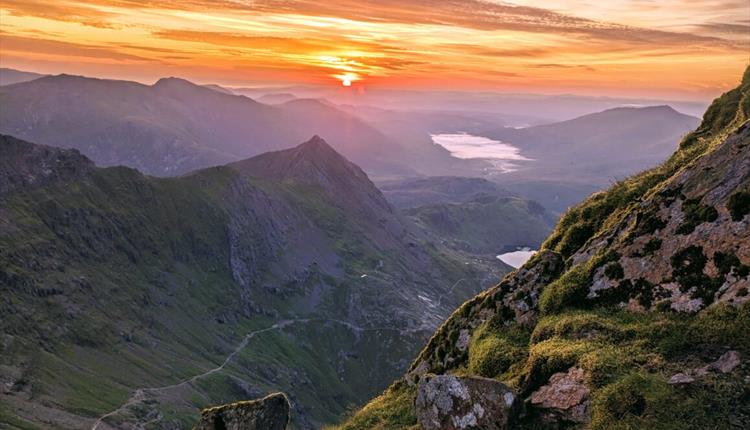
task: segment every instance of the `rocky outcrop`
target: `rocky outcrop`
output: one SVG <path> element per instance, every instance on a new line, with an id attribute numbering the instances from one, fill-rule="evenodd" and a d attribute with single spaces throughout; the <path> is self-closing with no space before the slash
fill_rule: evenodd
<path id="1" fill-rule="evenodd" d="M 471 338 L 471 331 L 492 318 L 517 321 L 524 326 L 533 327 L 538 315 L 538 303 L 542 289 L 548 283 L 560 275 L 565 266 L 560 254 L 552 251 L 544 250 L 535 255 L 531 262 L 508 275 L 501 283 L 479 295 L 459 308 L 438 331 L 414 363 L 406 378 L 413 383 L 420 375 L 431 372 L 439 374 L 442 369 L 463 363 L 467 357 L 467 348 Z"/>
<path id="2" fill-rule="evenodd" d="M 739 352 L 734 350 L 730 350 L 725 353 L 715 361 L 705 366 L 695 369 L 689 369 L 672 375 L 668 381 L 669 384 L 674 385 L 689 384 L 694 382 L 698 379 L 707 375 L 711 372 L 726 373 L 732 372 L 735 368 L 741 364 L 741 356 Z"/>
<path id="3" fill-rule="evenodd" d="M 70 180 L 80 177 L 94 168 L 94 163 L 74 149 L 68 150 L 33 144 L 10 136 L 0 135 L 0 195 L 16 189 L 27 189 L 40 186 L 60 180 Z"/>
<path id="4" fill-rule="evenodd" d="M 516 394 L 505 385 L 495 380 L 475 377 L 461 377 L 450 375 L 429 375 L 422 378 L 419 384 L 415 403 L 417 419 L 424 430 L 465 430 L 472 429 L 495 430 L 507 429 L 512 417 L 516 415 L 516 410 L 519 405 Z"/>
<path id="5" fill-rule="evenodd" d="M 283 393 L 274 393 L 264 398 L 256 400 L 239 402 L 211 408 L 203 410 L 201 419 L 193 430 L 285 430 L 289 423 L 290 408 L 289 401 Z"/>
<path id="6" fill-rule="evenodd" d="M 566 421 L 577 423 L 582 423 L 588 421 L 590 400 L 589 401 L 590 391 L 585 382 L 585 371 L 580 368 L 573 367 L 566 372 L 557 373 L 551 376 L 548 384 L 541 387 L 530 396 L 529 401 L 540 413 L 545 421 L 552 422 Z"/>
<path id="7" fill-rule="evenodd" d="M 637 207 L 598 242 L 608 244 L 608 252 L 616 258 L 594 271 L 586 300 L 613 303 L 635 310 L 643 310 L 658 306 L 680 312 L 694 313 L 714 303 L 742 304 L 750 299 L 750 230 L 748 217 L 732 210 L 734 201 L 746 191 L 750 180 L 750 125 L 745 124 L 707 155 L 697 160 L 693 166 L 679 173 L 659 190 L 641 201 Z M 595 244 L 585 247 L 572 257 L 581 264 L 597 251 Z"/>

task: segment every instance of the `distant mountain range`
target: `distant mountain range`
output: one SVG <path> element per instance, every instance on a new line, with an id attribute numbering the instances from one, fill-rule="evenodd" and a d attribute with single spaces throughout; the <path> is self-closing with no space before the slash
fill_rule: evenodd
<path id="1" fill-rule="evenodd" d="M 288 142 L 301 141 L 313 134 L 325 135 L 337 150 L 368 168 L 395 173 L 411 172 L 410 168 L 392 156 L 400 147 L 380 132 L 352 115 L 316 100 L 295 100 L 279 106 L 269 106 L 243 96 L 233 95 L 220 88 L 200 86 L 179 78 L 165 78 L 150 86 L 133 82 L 96 79 L 65 75 L 44 77 L 0 88 L 0 102 L 4 107 L 0 113 L 0 132 L 48 145 L 65 148 L 76 148 L 102 166 L 127 165 L 152 175 L 165 176 L 179 175 L 195 169 L 235 161 L 265 152 L 286 147 Z"/>
<path id="2" fill-rule="evenodd" d="M 510 143 L 519 148 L 526 157 L 534 160 L 523 164 L 523 168 L 516 176 L 533 179 L 560 179 L 604 185 L 609 181 L 627 176 L 654 165 L 665 158 L 675 150 L 677 141 L 699 124 L 698 118 L 682 114 L 667 106 L 623 107 L 586 115 L 567 121 L 524 128 L 503 128 L 484 132 L 484 136 Z"/>
<path id="3" fill-rule="evenodd" d="M 9 85 L 17 83 L 25 82 L 40 78 L 46 76 L 38 73 L 28 72 L 7 68 L 0 68 L 0 86 Z"/>
<path id="4" fill-rule="evenodd" d="M 479 178 L 451 177 L 424 177 L 381 182 L 377 184 L 389 201 L 419 230 L 433 242 L 441 243 L 451 249 L 473 255 L 484 255 L 494 259 L 498 254 L 526 247 L 537 249 L 551 230 L 557 218 L 538 203 L 518 196 L 490 181 Z"/>
<path id="5" fill-rule="evenodd" d="M 480 262 L 426 239 L 402 220 L 363 171 L 317 137 L 294 148 L 266 154 L 224 166 L 205 169 L 177 178 L 152 178 L 125 167 L 99 168 L 79 152 L 37 145 L 6 136 L 0 138 L 0 329 L 3 341 L 0 345 L 0 422 L 70 428 L 129 428 L 137 423 L 190 427 L 200 405 L 254 397 L 281 388 L 290 394 L 299 428 L 317 428 L 384 387 L 385 382 L 402 372 L 417 348 L 455 305 L 504 272 L 502 262 Z"/>

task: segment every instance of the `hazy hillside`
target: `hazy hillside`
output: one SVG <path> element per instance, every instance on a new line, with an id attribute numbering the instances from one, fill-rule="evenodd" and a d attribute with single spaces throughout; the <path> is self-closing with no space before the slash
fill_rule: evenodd
<path id="1" fill-rule="evenodd" d="M 520 149 L 525 156 L 534 160 L 524 163 L 521 171 L 513 175 L 517 180 L 538 179 L 573 181 L 602 186 L 657 164 L 675 150 L 677 142 L 688 132 L 698 126 L 699 118 L 682 114 L 667 106 L 653 106 L 640 108 L 630 107 L 616 108 L 583 116 L 567 121 L 525 128 L 505 128 L 488 131 L 483 134 L 488 137 L 512 144 Z"/>
<path id="2" fill-rule="evenodd" d="M 38 73 L 28 72 L 7 68 L 0 68 L 0 86 L 9 85 L 17 83 L 25 82 L 40 78 L 46 76 Z"/>
<path id="3" fill-rule="evenodd" d="M 375 183 L 391 204 L 400 209 L 408 209 L 426 205 L 449 203 L 455 204 L 467 202 L 480 197 L 492 196 L 499 197 L 512 197 L 512 193 L 485 179 L 479 178 L 447 176 L 434 176 L 380 181 Z"/>
<path id="4" fill-rule="evenodd" d="M 537 249 L 554 226 L 555 217 L 547 212 L 539 203 L 517 196 L 487 180 L 479 178 L 451 177 L 422 177 L 400 180 L 393 180 L 377 183 L 386 198 L 418 229 L 435 243 L 440 243 L 452 249 L 474 255 L 495 258 L 498 254 L 526 247 Z"/>
<path id="5" fill-rule="evenodd" d="M 327 136 L 333 146 L 365 167 L 409 172 L 391 154 L 399 147 L 375 129 L 347 113 L 313 101 L 293 102 L 286 106 L 269 106 L 248 98 L 193 84 L 183 79 L 165 78 L 150 86 L 133 82 L 95 79 L 60 74 L 4 87 L 0 91 L 0 132 L 43 144 L 65 148 L 76 148 L 102 166 L 123 165 L 136 168 L 146 173 L 162 176 L 178 175 L 199 168 L 235 161 L 264 152 L 284 148 L 290 142 L 301 141 L 316 133 Z"/>
<path id="6" fill-rule="evenodd" d="M 406 369 L 418 348 L 454 306 L 478 290 L 489 268 L 412 234 L 364 173 L 317 137 L 293 149 L 271 153 L 226 166 L 204 169 L 179 178 L 152 178 L 125 167 L 98 168 L 76 151 L 37 145 L 4 135 L 0 141 L 0 324 L 0 425 L 25 428 L 130 428 L 136 424 L 162 428 L 191 428 L 201 406 L 258 397 L 270 391 L 284 390 L 291 397 L 296 428 L 316 428 L 335 419 L 349 406 L 361 403 Z M 494 272 L 503 270 L 497 261 Z"/>
<path id="7" fill-rule="evenodd" d="M 676 429 L 747 428 L 750 423 L 747 382 L 750 377 L 750 226 L 750 68 L 746 70 L 742 85 L 713 101 L 698 128 L 682 140 L 677 151 L 664 163 L 597 193 L 565 214 L 536 257 L 495 286 L 459 307 L 434 335 L 407 374 L 342 425 L 342 429 L 398 429 L 437 428 L 443 423 L 467 422 L 476 427 L 509 428 Z"/>

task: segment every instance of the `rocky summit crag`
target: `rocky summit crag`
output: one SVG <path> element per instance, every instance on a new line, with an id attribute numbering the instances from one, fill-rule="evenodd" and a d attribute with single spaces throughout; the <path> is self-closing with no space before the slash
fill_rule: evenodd
<path id="1" fill-rule="evenodd" d="M 414 236 L 364 173 L 317 137 L 296 147 L 230 165 L 205 169 L 177 178 L 153 178 L 126 167 L 99 168 L 75 150 L 54 149 L 2 135 L 0 147 L 0 427 L 90 429 L 102 430 L 140 426 L 174 429 L 193 427 L 201 407 L 259 397 L 282 389 L 291 399 L 294 428 L 317 428 L 336 419 L 352 405 L 364 402 L 405 370 L 423 342 L 456 305 L 478 292 L 486 269 L 453 257 L 451 251 Z"/>
<path id="2" fill-rule="evenodd" d="M 403 378 L 341 425 L 342 429 L 408 429 L 433 428 L 434 405 L 419 399 L 437 377 L 490 378 L 507 387 L 522 405 L 512 410 L 476 398 L 470 406 L 456 401 L 451 412 L 439 407 L 441 420 L 460 424 L 470 410 L 501 417 L 488 428 L 697 429 L 750 427 L 750 226 L 750 68 L 739 87 L 714 100 L 698 128 L 683 139 L 677 151 L 663 164 L 614 185 L 607 191 L 595 194 L 567 212 L 535 257 L 495 286 L 462 305 L 437 331 Z M 444 398 L 453 387 L 445 383 L 445 393 L 431 393 L 432 398 Z"/>

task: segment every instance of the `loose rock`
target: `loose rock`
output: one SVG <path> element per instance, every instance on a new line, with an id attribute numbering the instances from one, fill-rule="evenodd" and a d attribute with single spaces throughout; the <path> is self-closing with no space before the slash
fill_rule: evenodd
<path id="1" fill-rule="evenodd" d="M 274 393 L 264 398 L 256 400 L 239 402 L 202 410 L 202 418 L 193 430 L 285 430 L 289 422 L 290 405 L 285 395 L 281 393 Z"/>
<path id="2" fill-rule="evenodd" d="M 419 383 L 415 407 L 418 421 L 424 430 L 463 430 L 467 429 L 502 430 L 509 428 L 509 423 L 515 415 L 518 402 L 515 393 L 502 383 L 492 379 L 476 377 L 459 377 L 451 375 L 427 375 Z"/>
<path id="3" fill-rule="evenodd" d="M 585 383 L 585 373 L 583 369 L 574 367 L 570 369 L 565 373 L 555 373 L 550 379 L 548 384 L 540 388 L 531 395 L 529 399 L 532 405 L 542 411 L 542 415 L 552 420 L 556 421 L 560 419 L 578 423 L 587 422 L 589 418 L 590 390 Z"/>

